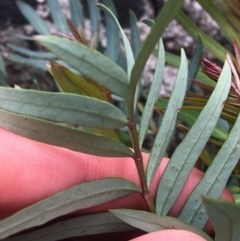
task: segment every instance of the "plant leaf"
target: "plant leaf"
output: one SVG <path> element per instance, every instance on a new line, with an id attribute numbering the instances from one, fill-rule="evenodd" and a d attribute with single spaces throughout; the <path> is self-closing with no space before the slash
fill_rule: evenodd
<path id="1" fill-rule="evenodd" d="M 118 27 L 116 23 L 113 19 L 109 14 L 105 12 L 105 16 L 106 32 L 107 42 L 106 55 L 110 58 L 116 63 L 118 58 L 120 46 L 119 35 L 119 31 Z M 117 20 L 117 13 L 114 5 L 112 1 L 113 0 L 103 0 L 103 4 L 109 9 L 116 18 Z"/>
<path id="2" fill-rule="evenodd" d="M 131 37 L 131 46 L 134 57 L 134 59 L 136 59 L 140 51 L 141 47 L 141 43 L 140 34 L 137 24 L 137 18 L 135 14 L 130 9 L 130 21 Z"/>
<path id="3" fill-rule="evenodd" d="M 111 10 L 102 4 L 101 5 L 100 3 L 96 5 L 105 13 L 108 14 L 117 25 L 122 37 L 126 54 L 127 64 L 127 71 L 129 79 L 130 77 L 131 73 L 135 60 L 134 62 L 134 58 L 132 50 L 129 42 L 126 36 L 126 35 L 120 25 L 117 19 L 114 15 Z"/>
<path id="4" fill-rule="evenodd" d="M 91 38 L 93 38 L 95 34 L 97 34 L 99 30 L 100 18 L 100 13 L 98 8 L 96 7 L 98 3 L 98 0 L 90 0 L 92 1 L 88 1 L 88 5 L 90 14 L 91 26 Z"/>
<path id="5" fill-rule="evenodd" d="M 65 20 L 66 20 L 66 17 L 64 15 L 61 7 L 58 0 L 53 1 L 49 0 L 47 0 L 48 5 L 50 10 L 53 21 L 56 26 L 57 30 L 62 33 L 67 34 L 69 33 L 69 30 Z"/>
<path id="6" fill-rule="evenodd" d="M 198 0 L 198 2 L 204 9 L 212 18 L 219 26 L 221 30 L 225 32 L 229 40 L 231 41 L 234 39 L 239 43 L 240 43 L 239 38 L 240 38 L 240 34 L 238 32 L 230 22 L 229 24 L 229 22 L 217 4 L 211 1 L 205 0 Z M 237 6 L 236 7 L 237 9 Z"/>
<path id="7" fill-rule="evenodd" d="M 239 227 L 240 223 L 240 208 L 239 206 L 232 203 L 203 196 L 202 199 L 208 215 L 213 224 L 216 233 L 215 240 L 216 241 L 239 241 L 240 231 Z"/>
<path id="8" fill-rule="evenodd" d="M 107 101 L 108 100 L 104 92 L 96 86 L 91 83 L 90 83 L 81 76 L 72 72 L 69 69 L 62 66 L 53 61 L 50 61 L 51 65 L 50 67 L 50 71 L 53 76 L 55 80 L 64 92 L 71 93 L 80 94 L 96 98 L 98 99 Z"/>
<path id="9" fill-rule="evenodd" d="M 127 125 L 128 122 L 125 115 L 115 106 L 105 101 L 98 100 L 94 98 L 72 94 L 55 93 L 49 92 L 30 90 L 16 89 L 0 87 L 0 108 L 16 113 L 62 123 L 67 123 L 91 127 L 109 129 L 116 129 Z"/>
<path id="10" fill-rule="evenodd" d="M 164 5 L 160 13 L 157 18 L 155 23 L 152 28 L 151 31 L 148 36 L 141 49 L 137 59 L 133 67 L 130 80 L 132 86 L 135 87 L 137 84 L 147 61 L 155 46 L 164 32 L 166 28 L 178 12 L 183 4 L 184 0 L 177 0 L 179 1 L 172 0 L 168 0 Z"/>
<path id="11" fill-rule="evenodd" d="M 216 57 L 222 61 L 224 61 L 227 51 L 223 46 L 214 40 L 206 34 L 200 29 L 196 26 L 194 22 L 190 20 L 190 18 L 185 15 L 182 11 L 179 11 L 176 17 L 177 20 L 186 31 L 187 32 L 195 39 L 197 39 L 200 33 L 203 44 L 204 48 L 205 48 L 210 52 Z"/>
<path id="12" fill-rule="evenodd" d="M 16 1 L 16 3 L 20 11 L 23 15 L 34 28 L 38 33 L 43 34 L 50 34 L 50 30 L 45 21 L 41 19 L 41 18 L 35 11 L 31 6 L 24 2 L 20 1 Z"/>
<path id="13" fill-rule="evenodd" d="M 123 221 L 132 226 L 138 228 L 147 232 L 152 232 L 169 229 L 173 229 L 186 230 L 195 233 L 201 236 L 208 241 L 213 241 L 206 233 L 199 229 L 176 218 L 165 216 L 159 216 L 155 214 L 143 211 L 134 210 L 128 209 L 117 209 L 113 210 L 110 210 L 110 212 Z"/>
<path id="14" fill-rule="evenodd" d="M 200 155 L 205 145 L 212 133 L 220 116 L 223 106 L 222 106 L 228 95 L 231 83 L 231 71 L 228 63 L 225 60 L 225 63 L 216 87 L 213 92 L 208 102 L 200 114 L 199 117 L 187 135 L 180 144 L 175 151 L 172 156 L 164 172 L 158 187 L 156 202 L 156 208 L 158 214 L 167 214 L 170 209 L 181 191 L 197 159 Z"/>
<path id="15" fill-rule="evenodd" d="M 76 28 L 78 28 L 79 24 L 84 30 L 85 26 L 84 18 L 82 10 L 82 6 L 80 2 L 75 0 L 69 0 L 71 16 L 71 20 L 75 27 Z"/>
<path id="16" fill-rule="evenodd" d="M 240 119 L 240 115 L 239 115 L 230 133 L 228 138 L 225 142 L 222 147 L 218 152 L 210 166 L 205 173 L 203 177 L 195 188 L 192 192 L 187 201 L 179 217 L 179 218 L 196 226 L 203 228 L 208 218 L 205 213 L 199 197 L 202 195 L 208 195 L 214 197 L 220 197 L 233 170 L 238 162 L 240 155 L 240 135 L 239 131 Z"/>
<path id="17" fill-rule="evenodd" d="M 188 67 L 188 79 L 187 90 L 189 90 L 191 85 L 192 85 L 192 79 L 196 79 L 195 78 L 199 69 L 200 64 L 201 62 L 200 57 L 202 56 L 203 46 L 201 38 L 201 35 L 199 35 L 192 57 Z"/>
<path id="18" fill-rule="evenodd" d="M 58 56 L 74 68 L 84 75 L 102 85 L 117 95 L 123 98 L 128 102 L 130 101 L 132 95 L 131 90 L 127 76 L 125 72 L 116 64 L 108 58 L 98 52 L 88 48 L 81 44 L 65 39 L 53 36 L 36 36 L 35 38 L 44 46 L 49 49 Z"/>
<path id="19" fill-rule="evenodd" d="M 35 230 L 28 232 L 24 234 L 19 234 L 15 236 L 4 239 L 4 241 L 47 241 L 51 241 L 60 240 L 72 237 L 76 237 L 106 233 L 133 231 L 137 230 L 119 219 L 112 214 L 107 212 L 99 213 L 82 216 L 78 217 L 70 218 L 60 221 L 49 224 L 46 226 L 40 227 Z"/>
<path id="20" fill-rule="evenodd" d="M 136 192 L 140 192 L 139 187 L 127 180 L 119 178 L 107 178 L 105 179 L 101 179 L 84 183 L 75 186 L 53 195 L 50 197 L 43 200 L 24 209 L 5 219 L 0 222 L 0 239 L 4 238 L 31 227 L 38 226 L 47 222 L 53 219 L 78 210 L 87 208 L 95 206 Z"/>
<path id="21" fill-rule="evenodd" d="M 181 64 L 179 70 L 173 89 L 166 111 L 162 120 L 162 122 L 155 139 L 153 148 L 152 148 L 148 164 L 147 165 L 147 183 L 149 186 L 163 157 L 169 144 L 175 128 L 178 110 L 182 107 L 187 85 L 188 67 L 187 59 L 184 51 L 182 48 L 181 53 Z M 158 208 L 156 212 L 160 213 Z"/>
<path id="22" fill-rule="evenodd" d="M 155 72 L 151 86 L 146 103 L 146 104 L 143 111 L 142 117 L 140 123 L 140 128 L 138 133 L 139 139 L 139 145 L 141 149 L 147 130 L 148 130 L 152 115 L 154 106 L 159 96 L 163 78 L 164 74 L 165 58 L 165 52 L 162 40 L 161 38 L 159 41 L 159 49 L 160 49 L 156 66 L 156 68 Z"/>
<path id="23" fill-rule="evenodd" d="M 104 136 L 94 134 L 76 129 L 53 123 L 21 115 L 16 114 L 6 111 L 0 109 L 0 126 L 19 135 L 26 137 L 33 140 L 43 142 L 48 144 L 67 148 L 76 151 L 82 152 L 88 154 L 101 156 L 122 157 L 132 157 L 133 155 L 132 151 L 120 142 L 114 140 Z"/>

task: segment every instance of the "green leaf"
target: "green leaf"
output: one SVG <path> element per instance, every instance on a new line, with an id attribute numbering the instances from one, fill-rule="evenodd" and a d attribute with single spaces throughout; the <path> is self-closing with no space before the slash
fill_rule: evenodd
<path id="1" fill-rule="evenodd" d="M 240 39 L 239 41 L 240 35 L 236 29 L 234 27 L 228 20 L 220 9 L 220 8 L 217 4 L 212 1 L 204 0 L 198 0 L 198 2 L 203 8 L 219 26 L 222 31 L 224 31 L 230 41 L 232 41 L 234 38 L 240 45 Z M 237 4 L 236 6 L 237 9 Z M 238 4 L 240 3 L 236 3 Z"/>
<path id="2" fill-rule="evenodd" d="M 152 148 L 148 164 L 147 165 L 147 183 L 149 186 L 151 182 L 161 161 L 165 153 L 173 134 L 175 128 L 177 116 L 178 111 L 182 106 L 185 95 L 187 85 L 188 67 L 188 63 L 185 54 L 184 50 L 182 48 L 181 53 L 181 64 L 179 70 L 173 89 L 170 99 L 161 124 L 155 139 L 153 148 Z M 157 209 L 157 213 L 160 213 L 160 209 Z"/>
<path id="3" fill-rule="evenodd" d="M 136 59 L 140 51 L 141 47 L 141 42 L 139 29 L 137 25 L 137 20 L 138 22 L 136 15 L 130 9 L 130 21 L 131 37 L 131 46 L 134 57 L 134 59 Z"/>
<path id="4" fill-rule="evenodd" d="M 135 231 L 136 229 L 125 223 L 113 215 L 113 214 L 106 212 L 100 213 L 71 218 L 68 218 L 64 220 L 52 222 L 46 226 L 36 228 L 32 231 L 28 232 L 24 234 L 18 234 L 15 236 L 3 240 L 8 241 L 51 241 L 60 240 L 72 237 L 77 237 L 89 235 L 93 235 L 105 233 L 122 232 L 131 231 Z"/>
<path id="5" fill-rule="evenodd" d="M 4 238 L 31 227 L 38 226 L 47 222 L 53 219 L 81 209 L 92 207 L 136 192 L 140 192 L 139 187 L 127 180 L 119 178 L 107 178 L 88 182 L 81 184 L 75 186 L 53 195 L 50 197 L 43 200 L 24 209 L 5 219 L 0 222 L 0 239 Z"/>
<path id="6" fill-rule="evenodd" d="M 152 27 L 155 23 L 155 21 L 151 19 L 150 19 L 146 18 L 148 19 L 144 19 L 141 21 L 150 27 Z"/>
<path id="7" fill-rule="evenodd" d="M 85 26 L 84 18 L 82 10 L 82 6 L 80 2 L 75 0 L 69 0 L 71 16 L 71 20 L 73 23 L 76 29 L 80 24 L 83 29 L 85 28 Z"/>
<path id="8" fill-rule="evenodd" d="M 118 58 L 120 46 L 119 35 L 119 30 L 117 25 L 110 15 L 109 14 L 105 12 L 105 17 L 107 44 L 106 55 L 110 58 L 116 63 Z M 105 5 L 113 14 L 117 19 L 117 13 L 114 5 L 112 1 L 113 0 L 103 0 L 104 5 Z"/>
<path id="9" fill-rule="evenodd" d="M 100 3 L 96 5 L 105 13 L 109 15 L 118 27 L 119 30 L 121 34 L 124 45 L 125 50 L 126 54 L 127 64 L 127 69 L 128 77 L 130 78 L 131 73 L 135 60 L 134 62 L 134 58 L 132 50 L 129 42 L 126 36 L 126 35 L 120 25 L 117 19 L 114 15 L 111 10 L 102 4 L 101 5 Z"/>
<path id="10" fill-rule="evenodd" d="M 20 1 L 16 1 L 18 7 L 20 11 L 28 21 L 34 28 L 38 33 L 43 34 L 50 34 L 50 30 L 48 26 L 45 21 L 41 19 L 41 18 L 35 11 L 31 6 L 24 2 Z"/>
<path id="11" fill-rule="evenodd" d="M 223 46 L 214 40 L 206 34 L 200 29 L 196 26 L 194 22 L 190 20 L 190 18 L 185 15 L 182 11 L 179 11 L 176 17 L 177 20 L 186 31 L 187 32 L 195 39 L 197 39 L 200 33 L 203 44 L 204 48 L 205 48 L 210 52 L 216 57 L 222 61 L 224 62 L 227 51 Z"/>
<path id="12" fill-rule="evenodd" d="M 2 57 L 0 54 L 0 86 L 5 86 L 7 85 L 7 81 L 6 74 L 5 65 Z"/>
<path id="13" fill-rule="evenodd" d="M 90 0 L 92 1 L 88 1 L 88 5 L 90 14 L 91 26 L 91 38 L 93 38 L 95 34 L 97 34 L 99 30 L 100 20 L 100 13 L 98 8 L 96 7 L 98 3 L 98 0 Z"/>
<path id="14" fill-rule="evenodd" d="M 201 61 L 200 58 L 202 56 L 203 46 L 201 38 L 201 35 L 199 35 L 192 57 L 188 67 L 188 79 L 187 90 L 189 90 L 191 85 L 192 85 L 192 81 L 190 80 L 195 79 L 195 78 L 198 72 Z"/>
<path id="15" fill-rule="evenodd" d="M 58 0 L 53 1 L 49 0 L 47 0 L 48 5 L 50 10 L 53 21 L 56 26 L 57 30 L 58 31 L 62 33 L 67 34 L 69 33 L 69 29 L 66 22 L 66 18 L 65 15 L 64 15 Z"/>
<path id="16" fill-rule="evenodd" d="M 199 116 L 199 117 L 187 135 L 180 144 L 175 151 L 172 156 L 164 172 L 158 187 L 156 202 L 156 207 L 159 214 L 167 214 L 170 209 L 181 191 L 196 161 L 200 155 L 202 151 L 213 131 L 216 125 L 221 113 L 223 107 L 222 106 L 228 95 L 231 83 L 231 71 L 228 63 L 225 60 L 225 63 L 217 84 L 209 100 Z"/>
<path id="17" fill-rule="evenodd" d="M 38 119 L 16 114 L 6 111 L 0 109 L 0 126 L 19 135 L 26 137 L 33 140 L 45 143 L 52 145 L 63 147 L 76 151 L 82 152 L 88 154 L 101 156 L 120 157 L 132 157 L 133 155 L 132 151 L 120 142 L 114 140 L 107 137 L 87 132 L 57 124 L 56 124 Z"/>
<path id="18" fill-rule="evenodd" d="M 58 93 L 30 90 L 16 89 L 0 87 L 0 108 L 16 113 L 39 118 L 56 122 L 68 123 L 77 125 L 107 129 L 116 129 L 127 125 L 128 122 L 125 115 L 115 106 L 105 101 L 98 100 L 94 98 L 86 96 L 81 96 L 76 94 Z"/>
<path id="19" fill-rule="evenodd" d="M 130 80 L 133 87 L 135 87 L 137 84 L 147 61 L 155 46 L 164 32 L 166 28 L 168 25 L 179 11 L 184 1 L 185 0 L 177 0 L 179 1 L 172 0 L 168 0 L 164 5 L 161 11 L 156 20 L 156 22 L 153 26 L 146 40 L 143 45 L 136 61 L 133 67 Z"/>
<path id="20" fill-rule="evenodd" d="M 197 111 L 180 110 L 178 114 L 178 118 L 183 121 L 192 126 L 196 121 L 200 113 L 196 112 Z M 229 134 L 228 131 L 218 124 L 217 124 L 211 136 L 218 138 L 222 140 L 226 140 L 227 139 Z"/>
<path id="21" fill-rule="evenodd" d="M 91 79 L 107 88 L 107 89 L 123 98 L 128 102 L 130 101 L 132 97 L 131 88 L 128 82 L 128 78 L 124 70 L 108 58 L 98 52 L 88 48 L 81 44 L 65 39 L 53 36 L 36 36 L 35 38 L 44 46 L 49 49 L 55 54 L 81 73 Z"/>
<path id="22" fill-rule="evenodd" d="M 218 152 L 210 166 L 205 173 L 203 177 L 195 188 L 192 192 L 187 201 L 179 217 L 181 219 L 187 222 L 190 222 L 194 225 L 203 228 L 208 218 L 205 213 L 199 197 L 202 195 L 208 195 L 214 197 L 220 197 L 233 170 L 238 162 L 240 155 L 240 135 L 239 131 L 240 119 L 240 115 L 239 115 L 230 133 L 228 138 L 225 142 L 222 147 Z"/>
<path id="23" fill-rule="evenodd" d="M 157 61 L 155 73 L 153 79 L 149 93 L 145 107 L 143 111 L 142 117 L 140 123 L 140 128 L 138 133 L 139 139 L 139 145 L 141 149 L 147 131 L 149 127 L 150 121 L 151 120 L 154 106 L 159 96 L 163 78 L 164 74 L 165 58 L 165 53 L 163 43 L 161 38 L 159 42 L 160 49 L 158 57 L 158 61 Z"/>
<path id="24" fill-rule="evenodd" d="M 165 216 L 159 216 L 155 214 L 143 211 L 140 211 L 128 209 L 116 209 L 114 210 L 110 210 L 111 214 L 112 213 L 120 219 L 132 226 L 138 228 L 147 232 L 153 232 L 162 230 L 171 229 L 174 227 L 174 229 L 185 230 L 192 232 L 202 237 L 208 241 L 213 241 L 206 233 L 199 229 L 176 218 Z"/>
<path id="25" fill-rule="evenodd" d="M 19 53 L 20 54 L 24 55 L 28 57 L 44 59 L 55 59 L 56 57 L 56 56 L 49 52 L 44 52 L 32 51 L 28 49 L 16 46 L 17 45 L 8 44 L 8 47 L 13 50 Z"/>
<path id="26" fill-rule="evenodd" d="M 216 235 L 215 237 L 215 241 L 239 241 L 240 231 L 239 227 L 240 223 L 240 207 L 231 203 L 225 201 L 209 198 L 211 197 L 203 197 L 203 203 L 206 209 L 208 215 L 213 224 L 215 231 Z"/>

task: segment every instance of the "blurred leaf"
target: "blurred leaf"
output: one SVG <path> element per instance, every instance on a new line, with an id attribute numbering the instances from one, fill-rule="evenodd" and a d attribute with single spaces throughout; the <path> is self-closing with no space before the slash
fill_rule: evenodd
<path id="1" fill-rule="evenodd" d="M 66 19 L 65 15 L 64 15 L 61 7 L 58 0 L 53 1 L 51 0 L 47 0 L 48 5 L 50 10 L 53 21 L 56 26 L 57 30 L 58 31 L 62 33 L 67 34 L 69 33 L 69 29 L 66 23 Z"/>
<path id="2" fill-rule="evenodd" d="M 41 18 L 35 11 L 31 6 L 24 2 L 20 1 L 16 1 L 16 3 L 20 11 L 23 15 L 33 27 L 38 33 L 43 34 L 50 34 L 50 30 L 48 26 L 45 21 L 41 19 Z"/>
<path id="3" fill-rule="evenodd" d="M 51 64 L 50 69 L 51 73 L 63 91 L 67 93 L 71 93 L 80 94 L 96 98 L 102 100 L 106 100 L 107 102 L 107 98 L 106 95 L 99 88 L 90 83 L 81 76 L 74 73 L 69 70 L 69 69 L 62 66 L 51 60 Z"/>
<path id="4" fill-rule="evenodd" d="M 200 58 L 202 55 L 203 48 L 202 44 L 201 35 L 199 35 L 196 45 L 196 46 L 193 53 L 191 60 L 188 66 L 188 77 L 187 90 L 189 90 L 191 85 L 192 85 L 192 81 L 190 80 L 195 79 L 195 78 L 198 72 L 201 61 Z"/>
<path id="5" fill-rule="evenodd" d="M 28 138 L 37 141 L 45 143 L 52 145 L 63 147 L 76 151 L 81 152 L 88 154 L 102 156 L 121 157 L 125 156 L 128 157 L 132 157 L 133 153 L 126 146 L 119 142 L 109 138 L 99 135 L 94 134 L 65 126 L 38 119 L 16 114 L 6 111 L 0 109 L 0 126 L 14 133 Z"/>
<path id="6" fill-rule="evenodd" d="M 159 41 L 159 49 L 160 49 L 155 72 L 151 86 L 146 103 L 146 104 L 143 111 L 142 117 L 140 123 L 140 128 L 138 133 L 139 139 L 139 145 L 142 149 L 142 145 L 152 117 L 154 105 L 156 102 L 159 96 L 163 78 L 164 74 L 165 58 L 165 53 L 163 43 L 161 38 Z"/>
<path id="7" fill-rule="evenodd" d="M 14 54 L 9 54 L 6 58 L 17 63 L 18 63 L 29 66 L 33 67 L 37 69 L 39 69 L 43 71 L 46 71 L 46 68 L 44 64 L 48 61 L 47 60 L 39 59 L 37 59 L 29 58 Z"/>
<path id="8" fill-rule="evenodd" d="M 113 214 L 106 212 L 100 213 L 87 215 L 78 217 L 70 218 L 52 223 L 46 226 L 42 227 L 41 226 L 34 230 L 23 234 L 19 234 L 13 237 L 6 238 L 4 241 L 47 241 L 51 241 L 60 240 L 72 237 L 77 237 L 89 235 L 94 235 L 104 233 L 109 233 L 118 232 L 116 233 L 127 231 L 135 231 L 136 229 L 125 223 L 113 215 Z"/>
<path id="9" fill-rule="evenodd" d="M 203 44 L 203 47 L 207 49 L 210 52 L 216 57 L 222 61 L 224 62 L 227 51 L 223 46 L 214 40 L 206 34 L 200 29 L 196 26 L 194 22 L 190 20 L 190 18 L 185 15 L 182 11 L 179 11 L 177 16 L 176 17 L 177 20 L 186 31 L 187 32 L 195 39 L 197 39 L 200 33 Z"/>
<path id="10" fill-rule="evenodd" d="M 72 94 L 55 93 L 49 92 L 30 90 L 20 90 L 0 87 L 0 108 L 20 114 L 26 115 L 56 122 L 68 123 L 77 125 L 107 129 L 116 129 L 127 125 L 128 122 L 125 115 L 115 106 L 105 101 L 101 101 L 94 98 Z"/>
<path id="11" fill-rule="evenodd" d="M 91 38 L 93 38 L 95 34 L 98 34 L 100 22 L 100 13 L 98 8 L 96 7 L 98 3 L 98 0 L 90 0 L 92 1 L 88 1 L 88 6 L 90 14 L 91 26 Z"/>
<path id="12" fill-rule="evenodd" d="M 28 57 L 43 59 L 55 59 L 56 57 L 55 55 L 49 52 L 42 52 L 32 51 L 28 49 L 16 46 L 17 45 L 8 44 L 8 47 L 13 50 L 19 53 L 20 54 L 24 55 Z"/>
<path id="13" fill-rule="evenodd" d="M 71 66 L 79 71 L 84 75 L 102 85 L 117 95 L 124 98 L 129 103 L 132 97 L 131 89 L 126 73 L 116 64 L 108 58 L 98 52 L 88 48 L 81 44 L 65 39 L 53 36 L 37 36 L 36 39 L 43 45 L 51 50 L 55 54 L 60 57 Z"/>
<path id="14" fill-rule="evenodd" d="M 132 226 L 145 231 L 148 232 L 154 232 L 162 230 L 171 229 L 175 228 L 173 229 L 186 230 L 192 232 L 202 237 L 206 240 L 209 241 L 213 241 L 206 233 L 199 229 L 176 218 L 165 216 L 159 216 L 155 214 L 143 211 L 134 210 L 128 209 L 116 209 L 114 210 L 110 210 L 111 214 L 112 213 L 121 220 L 127 223 Z"/>
<path id="15" fill-rule="evenodd" d="M 7 81 L 6 74 L 5 65 L 2 57 L 0 54 L 0 86 L 5 86 L 7 85 Z"/>
<path id="16" fill-rule="evenodd" d="M 155 21 L 151 19 L 144 19 L 141 21 L 150 27 L 152 27 L 155 23 Z"/>
<path id="17" fill-rule="evenodd" d="M 206 210 L 207 213 L 213 224 L 216 233 L 215 240 L 216 241 L 237 241 L 239 240 L 240 232 L 239 225 L 240 227 L 240 207 L 232 203 L 207 197 L 202 197 L 204 206 L 205 206 Z"/>
<path id="18" fill-rule="evenodd" d="M 118 178 L 107 178 L 88 182 L 80 184 L 55 194 L 50 197 L 43 200 L 24 209 L 5 219 L 0 221 L 0 239 L 4 238 L 31 227 L 38 226 L 47 222 L 57 217 L 59 217 L 77 210 L 83 209 L 95 206 L 136 192 L 140 192 L 139 187 L 127 180 Z"/>
<path id="19" fill-rule="evenodd" d="M 154 143 L 147 166 L 147 183 L 149 186 L 151 182 L 165 153 L 173 134 L 175 128 L 177 116 L 178 111 L 182 106 L 184 98 L 187 85 L 188 67 L 188 63 L 183 49 L 181 49 L 181 63 L 177 77 L 175 81 L 173 89 L 169 100 L 168 105 L 161 123 L 161 125 L 156 136 Z M 158 189 L 157 198 L 160 195 L 161 189 Z M 161 212 L 157 205 L 157 213 Z"/>
<path id="20" fill-rule="evenodd" d="M 73 0 L 69 0 L 71 16 L 71 20 L 73 23 L 76 29 L 80 24 L 83 29 L 85 28 L 84 16 L 82 10 L 82 6 L 80 2 L 80 1 Z"/>
<path id="21" fill-rule="evenodd" d="M 164 32 L 166 28 L 168 25 L 179 11 L 184 1 L 185 0 L 177 0 L 179 1 L 172 0 L 168 0 L 164 5 L 161 11 L 156 20 L 156 22 L 153 26 L 150 33 L 149 34 L 141 49 L 139 54 L 133 67 L 130 80 L 131 80 L 131 84 L 133 87 L 137 85 L 138 82 L 143 70 L 146 63 L 155 46 Z"/>
<path id="22" fill-rule="evenodd" d="M 156 207 L 159 214 L 166 214 L 171 208 L 186 182 L 187 179 L 196 161 L 202 152 L 202 151 L 213 131 L 216 125 L 221 113 L 222 109 L 222 105 L 226 99 L 228 95 L 231 83 L 231 71 L 229 65 L 226 60 L 217 84 L 208 102 L 200 114 L 198 118 L 187 135 L 179 145 L 173 154 L 164 172 L 158 187 L 156 202 Z"/>
<path id="23" fill-rule="evenodd" d="M 134 62 L 134 58 L 132 50 L 129 42 L 126 36 L 126 35 L 120 25 L 117 19 L 112 12 L 112 11 L 102 4 L 101 5 L 100 3 L 96 5 L 105 13 L 109 15 L 116 24 L 117 25 L 122 37 L 126 54 L 127 66 L 127 72 L 129 79 L 130 77 L 131 73 L 135 60 Z"/>
<path id="24" fill-rule="evenodd" d="M 110 58 L 116 63 L 118 58 L 120 46 L 119 35 L 119 31 L 118 27 L 116 23 L 109 14 L 105 12 L 105 18 L 106 30 L 107 44 L 106 51 L 106 55 Z M 117 20 L 117 13 L 114 5 L 112 1 L 113 0 L 103 0 L 103 4 L 113 13 Z"/>
<path id="25" fill-rule="evenodd" d="M 227 19 L 216 4 L 212 1 L 206 0 L 198 0 L 198 2 L 203 8 L 219 26 L 222 31 L 224 31 L 230 41 L 232 41 L 234 38 L 240 45 L 240 39 L 239 41 L 240 35 L 235 29 L 233 26 Z M 236 6 L 236 8 L 238 7 L 240 6 Z"/>
<path id="26" fill-rule="evenodd" d="M 130 21 L 131 37 L 131 46 L 134 57 L 134 59 L 136 59 L 140 51 L 141 47 L 141 43 L 140 34 L 137 24 L 137 18 L 135 14 L 135 13 L 130 10 Z"/>
<path id="27" fill-rule="evenodd" d="M 225 142 L 222 147 L 218 152 L 213 161 L 205 173 L 203 177 L 192 192 L 187 201 L 179 217 L 181 219 L 185 221 L 190 222 L 194 225 L 200 227 L 198 228 L 203 228 L 208 219 L 201 204 L 200 195 L 208 195 L 214 197 L 220 197 L 233 170 L 238 162 L 240 155 L 240 135 L 239 131 L 240 119 L 240 115 L 239 115 L 230 133 L 228 138 Z"/>

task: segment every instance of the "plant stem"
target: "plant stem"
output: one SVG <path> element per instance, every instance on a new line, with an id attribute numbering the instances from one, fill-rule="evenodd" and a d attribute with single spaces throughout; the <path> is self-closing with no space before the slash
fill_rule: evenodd
<path id="1" fill-rule="evenodd" d="M 156 212 L 155 207 L 152 196 L 151 196 L 146 180 L 146 176 L 144 168 L 143 159 L 141 151 L 139 147 L 138 132 L 137 134 L 136 124 L 133 118 L 130 119 L 128 127 L 131 134 L 132 141 L 135 154 L 134 160 L 136 165 L 140 181 L 142 192 L 142 194 L 147 205 L 150 211 L 154 213 Z"/>

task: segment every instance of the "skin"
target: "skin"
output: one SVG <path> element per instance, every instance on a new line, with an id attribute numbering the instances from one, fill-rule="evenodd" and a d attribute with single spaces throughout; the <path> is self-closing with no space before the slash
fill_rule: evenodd
<path id="1" fill-rule="evenodd" d="M 0 128 L 0 191 L 1 195 L 0 202 L 0 219 L 3 219 L 24 208 L 56 193 L 80 183 L 106 177 L 119 177 L 127 179 L 138 185 L 140 185 L 135 165 L 133 160 L 129 158 L 112 158 L 98 157 L 80 153 L 57 147 L 44 144 L 27 139 Z M 137 194 L 133 194 L 101 205 L 76 212 L 73 214 L 84 214 L 105 211 L 109 209 L 122 208 L 128 208 L 142 210 L 147 210 L 147 207 L 141 195 Z M 172 216 L 178 216 L 190 193 L 197 184 L 203 175 L 201 171 L 193 169 L 181 193 L 169 213 Z M 150 188 L 151 194 L 155 197 L 157 186 L 168 161 L 167 157 L 163 159 Z M 233 197 L 226 188 L 222 194 L 221 199 L 227 200 L 233 202 Z M 209 221 L 203 229 L 209 233 L 213 233 L 213 228 Z M 143 153 L 144 164 L 146 166 L 149 154 Z M 170 235 L 169 232 L 161 231 L 158 237 L 166 237 L 163 235 Z M 200 241 L 204 239 L 184 239 L 185 241 L 190 240 Z M 142 237 L 143 238 L 134 240 L 155 240 Z M 182 239 L 186 233 L 181 231 Z M 171 232 L 174 238 L 177 232 Z M 172 238 L 170 240 L 177 240 Z"/>

